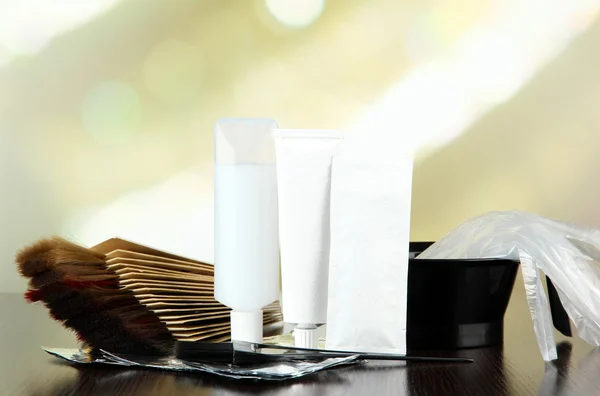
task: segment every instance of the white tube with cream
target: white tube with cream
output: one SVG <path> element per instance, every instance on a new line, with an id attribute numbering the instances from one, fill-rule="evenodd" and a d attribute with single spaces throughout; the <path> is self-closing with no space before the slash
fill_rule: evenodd
<path id="1" fill-rule="evenodd" d="M 282 309 L 284 322 L 296 324 L 294 335 L 296 347 L 318 348 L 317 328 L 326 322 L 327 311 L 329 261 L 329 227 L 331 168 L 332 159 L 343 139 L 340 131 L 332 130 L 291 130 L 277 129 L 274 133 L 277 161 L 279 216 L 279 226 L 282 285 Z"/>
<path id="2" fill-rule="evenodd" d="M 241 341 L 262 342 L 263 321 L 261 309 L 279 298 L 279 266 L 277 180 L 272 130 L 278 126 L 271 119 L 223 119 L 215 125 L 215 178 L 214 182 L 215 236 L 215 299 L 231 308 L 231 339 Z"/>

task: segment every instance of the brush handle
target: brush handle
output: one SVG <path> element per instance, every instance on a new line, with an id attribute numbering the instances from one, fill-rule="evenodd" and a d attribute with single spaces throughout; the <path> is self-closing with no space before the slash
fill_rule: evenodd
<path id="1" fill-rule="evenodd" d="M 467 363 L 473 363 L 474 359 L 470 358 L 460 357 L 438 357 L 416 356 L 404 355 L 382 354 L 359 354 L 358 356 L 360 359 L 398 361 L 410 361 L 433 362 L 444 362 Z"/>
<path id="2" fill-rule="evenodd" d="M 367 353 L 352 351 L 343 351 L 319 349 L 313 349 L 293 347 L 289 347 L 277 345 L 259 344 L 255 344 L 260 348 L 264 348 L 279 349 L 302 352 L 306 352 L 306 355 L 301 353 L 301 356 L 315 356 L 344 357 L 357 355 L 361 359 L 396 361 L 411 361 L 434 362 L 454 362 L 471 363 L 475 361 L 472 358 L 458 357 L 438 357 L 416 356 L 380 353 Z"/>

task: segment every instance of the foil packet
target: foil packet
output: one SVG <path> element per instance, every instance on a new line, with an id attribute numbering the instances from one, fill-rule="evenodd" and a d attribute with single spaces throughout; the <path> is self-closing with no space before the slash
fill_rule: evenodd
<path id="1" fill-rule="evenodd" d="M 225 363 L 192 362 L 171 357 L 149 357 L 125 355 L 117 355 L 100 349 L 92 350 L 53 348 L 41 347 L 44 351 L 51 355 L 69 362 L 79 364 L 106 364 L 132 367 L 132 366 L 158 369 L 172 371 L 205 373 L 233 379 L 278 380 L 284 380 L 298 378 L 330 368 L 342 365 L 354 364 L 359 362 L 358 356 L 351 356 L 325 359 L 317 362 L 311 361 L 273 362 L 242 366 Z"/>

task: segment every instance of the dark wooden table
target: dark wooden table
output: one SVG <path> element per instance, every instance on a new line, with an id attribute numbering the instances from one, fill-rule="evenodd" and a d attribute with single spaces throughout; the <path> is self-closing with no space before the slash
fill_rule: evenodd
<path id="1" fill-rule="evenodd" d="M 168 373 L 156 370 L 134 369 L 106 366 L 77 366 L 66 364 L 48 355 L 40 349 L 41 345 L 55 347 L 76 347 L 75 337 L 48 317 L 43 306 L 25 304 L 20 294 L 0 294 L 0 395 L 228 395 L 254 394 L 269 395 L 418 395 L 600 395 L 600 352 L 577 338 L 569 339 L 556 335 L 559 346 L 559 360 L 551 364 L 544 364 L 539 353 L 525 299 L 522 281 L 519 275 L 505 321 L 505 341 L 504 346 L 461 351 L 461 355 L 473 357 L 477 360 L 472 364 L 434 364 L 426 363 L 405 365 L 397 363 L 380 364 L 373 362 L 362 365 L 333 369 L 290 382 L 273 383 L 227 380 L 205 375 Z"/>

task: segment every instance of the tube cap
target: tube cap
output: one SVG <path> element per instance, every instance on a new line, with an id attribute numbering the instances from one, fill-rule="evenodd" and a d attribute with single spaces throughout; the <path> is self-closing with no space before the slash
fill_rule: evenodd
<path id="1" fill-rule="evenodd" d="M 309 329 L 299 328 L 295 328 L 294 331 L 295 346 L 299 348 L 303 348 L 318 349 L 318 336 L 316 328 Z"/>
<path id="2" fill-rule="evenodd" d="M 242 341 L 257 343 L 262 343 L 263 337 L 263 310 L 258 310 L 256 311 L 251 311 L 247 312 L 243 311 L 231 311 L 230 315 L 231 319 L 231 340 Z"/>

